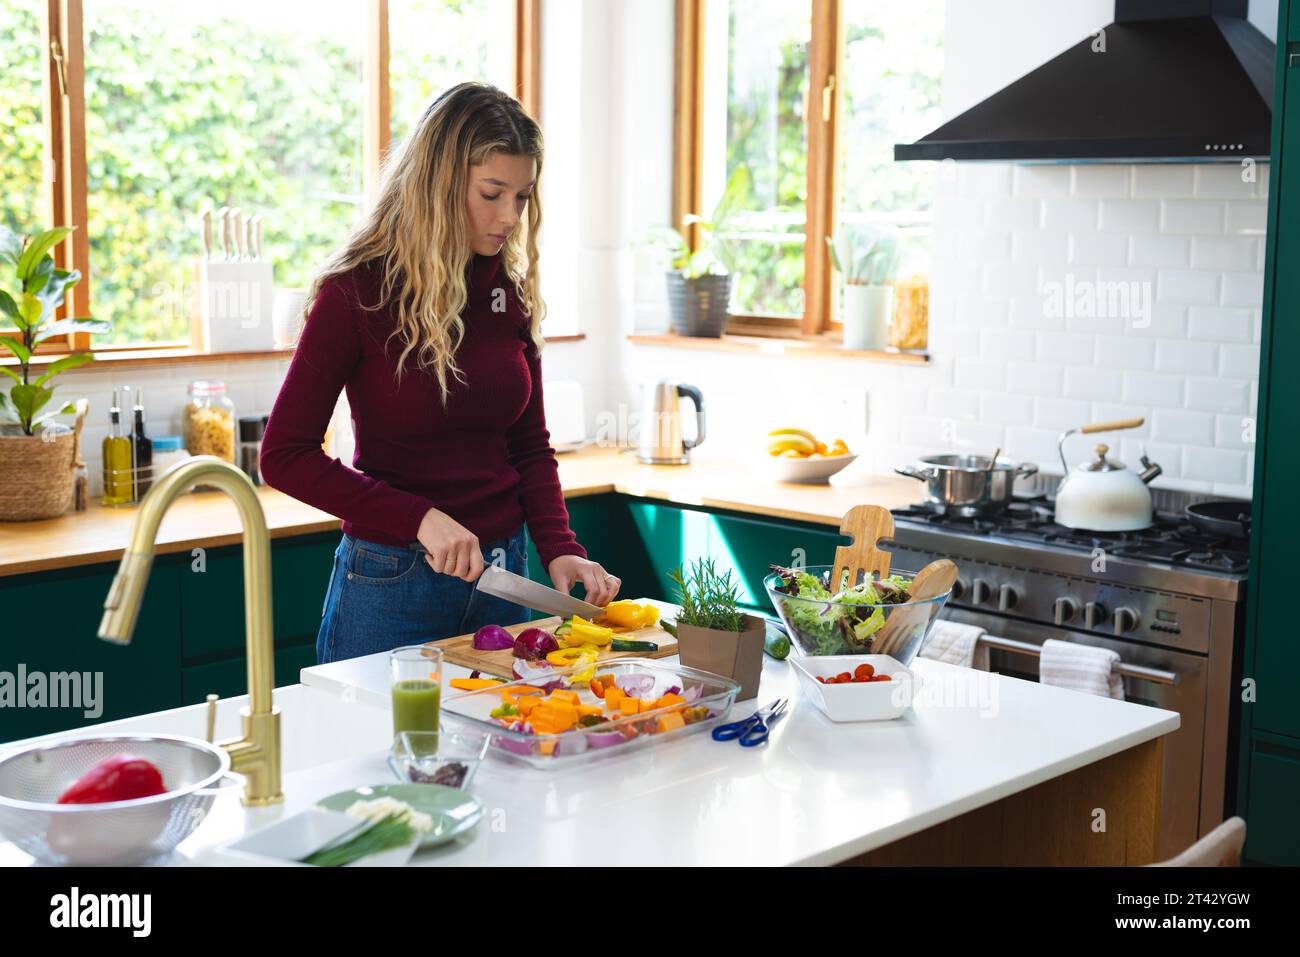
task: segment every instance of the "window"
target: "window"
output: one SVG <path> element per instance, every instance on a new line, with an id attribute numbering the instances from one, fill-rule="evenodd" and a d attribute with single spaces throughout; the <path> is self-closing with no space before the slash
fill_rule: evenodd
<path id="1" fill-rule="evenodd" d="M 402 136 L 437 91 L 461 79 L 486 79 L 514 92 L 527 106 L 537 102 L 538 0 L 229 0 L 217 5 L 160 0 L 0 0 L 0 118 L 8 140 L 0 156 L 0 222 L 23 231 L 72 223 L 80 228 L 57 252 L 60 262 L 81 270 L 85 278 L 74 293 L 76 314 L 108 319 L 116 326 L 112 336 L 48 342 L 48 349 L 188 344 L 195 259 L 203 253 L 198 215 L 225 206 L 263 217 L 264 250 L 274 263 L 277 288 L 305 286 L 358 219 L 393 135 Z M 56 49 L 67 72 L 52 70 Z"/>
<path id="2" fill-rule="evenodd" d="M 513 0 L 390 0 L 390 86 L 392 93 L 391 141 L 399 143 L 432 99 L 448 87 L 468 79 L 484 80 L 509 91 L 513 84 L 514 66 L 509 42 L 515 13 Z"/>
<path id="3" fill-rule="evenodd" d="M 893 162 L 893 144 L 911 141 L 938 125 L 942 62 L 943 0 L 799 0 L 677 0 L 678 80 L 674 219 L 693 212 L 709 213 L 736 168 L 746 167 L 753 185 L 745 210 L 724 232 L 735 258 L 731 306 L 737 331 L 816 335 L 835 329 L 837 280 L 833 283 L 826 241 L 838 223 L 871 222 L 898 228 L 905 252 L 899 275 L 927 269 L 932 165 Z"/>
<path id="4" fill-rule="evenodd" d="M 354 222 L 362 203 L 362 10 L 354 0 L 315 1 L 309 18 L 291 4 L 268 4 L 259 0 L 227 0 L 222 5 L 172 3 L 168 0 L 85 0 L 87 198 L 94 315 L 114 323 L 113 343 L 188 339 L 192 261 L 203 250 L 196 217 L 205 209 L 237 206 L 245 216 L 263 215 L 265 249 L 275 264 L 278 287 L 304 287 Z"/>
<path id="5" fill-rule="evenodd" d="M 804 249 L 807 190 L 807 131 L 805 111 L 809 77 L 808 66 L 810 21 L 808 4 L 786 0 L 730 0 L 708 4 L 704 87 L 703 208 L 695 211 L 708 216 L 738 167 L 747 168 L 751 186 L 750 197 L 733 228 L 719 234 L 728 242 L 734 262 L 732 308 L 743 314 L 799 317 L 804 313 Z"/>
<path id="6" fill-rule="evenodd" d="M 0 152 L 0 224 L 20 232 L 34 232 L 43 213 L 38 200 L 44 193 L 42 167 L 45 139 L 42 115 L 41 24 L 37 7 L 28 0 L 0 0 L 0 130 L 4 130 L 5 142 Z"/>

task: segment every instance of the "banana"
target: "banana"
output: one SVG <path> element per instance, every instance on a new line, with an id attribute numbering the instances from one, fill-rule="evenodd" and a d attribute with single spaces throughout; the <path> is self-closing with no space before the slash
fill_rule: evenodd
<path id="1" fill-rule="evenodd" d="M 792 436 L 797 436 L 807 440 L 814 448 L 818 439 L 810 432 L 806 430 L 797 428 L 783 428 L 771 430 L 768 434 L 769 438 L 786 438 Z"/>
<path id="2" fill-rule="evenodd" d="M 790 450 L 803 454 L 810 454 L 816 450 L 815 440 L 810 440 L 801 435 L 787 434 L 771 438 L 768 445 L 769 454 L 780 454 Z"/>

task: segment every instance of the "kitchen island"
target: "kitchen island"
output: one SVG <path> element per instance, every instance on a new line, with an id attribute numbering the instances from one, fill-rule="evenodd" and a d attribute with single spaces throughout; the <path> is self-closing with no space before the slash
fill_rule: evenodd
<path id="1" fill-rule="evenodd" d="M 896 721 L 834 725 L 801 695 L 792 666 L 766 658 L 759 697 L 734 708 L 733 718 L 785 694 L 792 702 L 766 745 L 753 749 L 713 741 L 706 733 L 565 770 L 541 771 L 494 756 L 483 763 L 471 789 L 485 803 L 485 816 L 473 835 L 414 856 L 412 866 L 608 865 L 612 860 L 645 865 L 1008 864 L 1134 865 L 1152 861 L 1157 843 L 1161 737 L 1179 727 L 1175 713 L 918 659 L 913 667 L 926 682 L 912 710 Z M 220 864 L 216 847 L 346 788 L 393 781 L 381 740 L 374 749 L 286 772 L 282 806 L 244 809 L 234 788 L 218 796 L 208 819 L 177 851 L 176 864 Z M 388 672 L 385 654 L 303 669 L 303 684 L 365 717 L 347 723 L 380 737 L 386 726 Z M 10 845 L 0 845 L 0 864 L 24 864 L 28 858 Z M 309 743 L 320 753 L 328 752 L 331 731 L 322 725 Z M 296 687 L 275 692 L 291 723 Z M 143 731 L 152 716 L 115 724 Z M 444 677 L 463 676 L 466 670 L 448 664 Z M 192 710 L 195 732 L 201 734 L 202 710 Z"/>

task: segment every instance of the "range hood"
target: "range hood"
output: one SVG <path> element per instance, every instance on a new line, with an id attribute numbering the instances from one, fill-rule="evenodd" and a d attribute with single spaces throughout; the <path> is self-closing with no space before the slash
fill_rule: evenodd
<path id="1" fill-rule="evenodd" d="M 1269 156 L 1275 45 L 1246 20 L 1247 0 L 1116 0 L 1115 21 L 914 143 L 895 145 L 895 160 L 956 160 L 1094 162 L 1239 162 L 1244 156 L 1266 161 Z"/>

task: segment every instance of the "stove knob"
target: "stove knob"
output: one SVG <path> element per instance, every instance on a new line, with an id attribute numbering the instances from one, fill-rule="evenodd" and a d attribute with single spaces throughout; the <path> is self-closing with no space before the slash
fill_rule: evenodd
<path id="1" fill-rule="evenodd" d="M 1004 612 L 1012 609 L 1017 605 L 1019 598 L 1018 594 L 1014 588 L 1008 584 L 1004 584 L 999 587 L 998 609 Z"/>
<path id="2" fill-rule="evenodd" d="M 990 585 L 983 579 L 977 578 L 973 581 L 972 590 L 972 602 L 975 604 L 982 604 L 987 601 L 991 593 Z"/>
<path id="3" fill-rule="evenodd" d="M 1053 608 L 1053 619 L 1055 625 L 1060 626 L 1071 620 L 1078 614 L 1079 606 L 1077 601 L 1068 597 L 1060 597 L 1055 600 Z"/>
<path id="4" fill-rule="evenodd" d="M 1114 634 L 1119 635 L 1132 630 L 1137 627 L 1140 617 L 1137 611 L 1128 607 L 1121 607 L 1115 610 L 1113 621 Z"/>
<path id="5" fill-rule="evenodd" d="M 1105 621 L 1107 614 L 1105 607 L 1099 603 L 1090 601 L 1084 604 L 1084 619 L 1085 627 L 1092 629 Z"/>
<path id="6" fill-rule="evenodd" d="M 951 592 L 951 599 L 955 601 L 961 599 L 966 593 L 968 589 L 968 585 L 964 579 L 959 578 L 954 581 Z"/>

